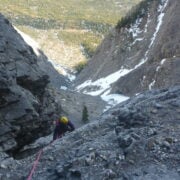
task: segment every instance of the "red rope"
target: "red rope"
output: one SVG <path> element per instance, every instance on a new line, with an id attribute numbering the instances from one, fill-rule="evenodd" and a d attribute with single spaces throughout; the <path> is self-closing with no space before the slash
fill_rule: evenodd
<path id="1" fill-rule="evenodd" d="M 28 180 L 32 180 L 32 176 L 35 171 L 36 168 L 41 156 L 43 152 L 43 148 L 38 152 L 37 157 L 33 164 L 32 168 L 27 179 Z M 51 143 L 46 146 L 47 147 L 53 143 L 54 141 L 51 142 Z"/>
<path id="2" fill-rule="evenodd" d="M 43 151 L 43 149 L 41 149 L 38 153 L 36 160 L 34 162 L 33 166 L 29 175 L 27 179 L 27 180 L 31 180 L 32 178 L 32 176 L 35 171 L 35 170 L 40 158 Z"/>

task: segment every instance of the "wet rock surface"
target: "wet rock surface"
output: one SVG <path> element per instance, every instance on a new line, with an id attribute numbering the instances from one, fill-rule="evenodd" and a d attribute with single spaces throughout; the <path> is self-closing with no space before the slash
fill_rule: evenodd
<path id="1" fill-rule="evenodd" d="M 150 180 L 155 179 L 162 180 L 178 180 L 180 177 L 180 122 L 180 87 L 153 91 L 138 95 L 119 105 L 105 113 L 98 119 L 94 122 L 86 125 L 45 147 L 39 163 L 32 178 L 39 180 L 50 179 L 54 180 L 59 179 L 101 179 L 140 180 L 145 179 Z M 22 160 L 14 162 L 13 168 L 10 167 L 6 173 L 6 163 L 0 169 L 3 174 L 3 176 L 16 179 L 25 179 L 32 168 L 32 164 L 36 157 L 35 155 Z"/>

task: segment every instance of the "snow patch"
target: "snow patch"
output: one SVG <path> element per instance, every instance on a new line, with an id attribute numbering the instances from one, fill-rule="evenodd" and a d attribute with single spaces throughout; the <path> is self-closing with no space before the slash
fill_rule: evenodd
<path id="1" fill-rule="evenodd" d="M 121 102 L 122 102 L 128 99 L 129 97 L 123 95 L 115 94 L 109 94 L 111 89 L 111 84 L 115 82 L 121 77 L 127 74 L 134 69 L 124 69 L 123 66 L 120 70 L 114 73 L 113 73 L 106 77 L 102 78 L 99 79 L 93 82 L 90 80 L 86 81 L 80 85 L 76 87 L 76 90 L 79 91 L 83 90 L 83 93 L 86 94 L 93 96 L 98 96 L 99 94 L 101 98 L 108 103 L 108 105 L 105 109 L 104 111 L 105 111 Z M 87 90 L 84 90 L 85 87 L 87 89 L 89 86 L 89 89 Z"/>
<path id="2" fill-rule="evenodd" d="M 167 5 L 169 0 L 165 0 L 167 1 L 164 1 L 164 5 L 161 5 L 160 3 L 158 10 L 159 14 L 160 13 L 158 17 L 158 20 L 156 21 L 158 21 L 155 32 L 153 35 L 152 39 L 151 40 L 151 44 L 150 42 L 149 48 L 153 45 L 158 33 L 161 26 L 163 22 L 163 18 L 165 14 L 164 12 L 163 14 L 163 12 Z"/>
<path id="3" fill-rule="evenodd" d="M 137 19 L 135 23 L 130 27 L 132 28 L 129 28 L 129 32 L 132 33 L 133 38 L 137 37 L 142 31 L 143 30 L 140 30 L 139 26 L 142 21 L 142 17 L 141 19 Z"/>
<path id="4" fill-rule="evenodd" d="M 146 79 L 146 76 L 144 74 L 142 81 L 140 82 L 142 87 L 143 87 Z"/>
<path id="5" fill-rule="evenodd" d="M 34 40 L 29 36 L 23 32 L 18 29 L 18 28 L 14 26 L 14 28 L 21 36 L 26 43 L 30 46 L 31 46 L 34 52 L 38 57 L 40 54 L 39 52 L 40 48 L 37 42 Z"/>
<path id="6" fill-rule="evenodd" d="M 156 81 L 154 79 L 149 85 L 149 90 L 151 90 L 154 85 Z"/>
<path id="7" fill-rule="evenodd" d="M 76 76 L 72 74 L 68 73 L 67 76 L 68 78 L 71 82 L 75 80 L 76 78 Z"/>
<path id="8" fill-rule="evenodd" d="M 164 60 L 161 60 L 160 64 L 163 65 L 165 63 L 166 59 L 162 59 Z"/>
<path id="9" fill-rule="evenodd" d="M 129 99 L 129 97 L 127 96 L 122 95 L 118 94 L 109 94 L 110 92 L 110 90 L 107 91 L 103 94 L 101 96 L 102 99 L 108 103 L 108 104 L 104 110 L 103 112 L 104 112 L 120 103 Z"/>
<path id="10" fill-rule="evenodd" d="M 123 95 L 115 94 L 111 94 L 107 95 L 102 95 L 101 97 L 104 101 L 108 102 L 109 105 L 114 106 L 122 102 L 127 100 L 128 99 L 130 98 L 128 97 Z"/>
<path id="11" fill-rule="evenodd" d="M 53 60 L 48 59 L 48 60 L 59 73 L 65 76 L 71 81 L 75 80 L 76 76 L 72 74 L 74 73 L 73 72 L 71 73 L 68 72 L 69 70 L 61 65 L 52 61 Z"/>
<path id="12" fill-rule="evenodd" d="M 162 59 L 159 66 L 157 66 L 156 71 L 157 73 L 159 70 L 165 62 L 166 60 L 167 59 L 163 59 L 163 61 Z"/>
<path id="13" fill-rule="evenodd" d="M 139 42 L 143 40 L 145 38 L 136 38 L 132 44 L 130 45 L 132 46 L 137 42 Z"/>
<path id="14" fill-rule="evenodd" d="M 92 89 L 92 91 L 84 92 L 86 94 L 93 95 L 91 96 L 96 96 L 101 94 L 110 89 L 110 85 L 117 81 L 119 78 L 129 73 L 132 70 L 124 69 L 123 66 L 120 70 L 107 76 L 108 77 L 101 78 L 93 82 L 91 81 L 93 80 L 88 80 L 83 83 L 75 88 L 79 91 L 80 91 L 86 87 L 90 86 L 99 87 L 95 89 L 98 89 L 96 90 Z"/>
<path id="15" fill-rule="evenodd" d="M 60 89 L 65 90 L 67 90 L 67 87 L 65 86 L 61 86 Z"/>
<path id="16" fill-rule="evenodd" d="M 147 62 L 148 58 L 148 56 L 147 56 L 151 47 L 152 47 L 154 43 L 158 33 L 162 24 L 164 15 L 166 14 L 164 13 L 163 12 L 167 5 L 169 0 L 165 0 L 163 5 L 159 5 L 158 10 L 158 12 L 160 12 L 159 16 L 158 16 L 156 29 L 154 35 L 153 33 L 153 38 L 152 36 L 151 41 L 146 52 L 145 53 L 144 58 L 140 61 L 141 62 L 134 67 L 136 68 L 140 66 L 146 62 Z"/>
<path id="17" fill-rule="evenodd" d="M 108 102 L 108 108 L 128 99 L 129 97 L 117 94 L 109 94 L 111 90 L 111 84 L 115 83 L 118 80 L 132 71 L 136 69 L 146 62 L 148 59 L 148 54 L 150 49 L 154 43 L 160 28 L 162 24 L 164 15 L 163 11 L 166 7 L 168 2 L 168 0 L 166 2 L 165 0 L 163 5 L 159 5 L 158 10 L 160 13 L 157 20 L 157 25 L 154 33 L 150 43 L 147 50 L 144 55 L 144 57 L 134 68 L 130 69 L 126 69 L 122 66 L 120 70 L 109 75 L 107 77 L 101 78 L 93 82 L 91 81 L 93 80 L 88 80 L 76 87 L 77 92 L 78 91 L 82 91 L 84 94 L 88 94 L 94 96 L 100 95 L 102 99 Z M 131 32 L 134 39 L 136 37 L 142 32 L 138 26 L 139 26 L 142 20 L 143 19 L 137 19 L 134 25 L 133 24 L 129 30 L 130 34 Z M 148 15 L 148 18 L 147 23 L 145 26 L 145 33 L 147 30 L 147 28 L 150 21 L 150 15 Z M 149 90 L 150 88 L 151 90 L 155 83 L 155 79 L 149 85 Z M 136 38 L 133 43 L 143 40 L 143 38 Z M 163 65 L 164 61 L 164 60 L 160 61 Z M 145 77 L 143 77 L 143 80 L 145 80 Z"/>
<path id="18" fill-rule="evenodd" d="M 157 73 L 161 67 L 162 66 L 157 66 L 156 71 Z"/>
<path id="19" fill-rule="evenodd" d="M 149 12 L 148 14 L 147 23 L 146 22 L 144 33 L 148 32 L 147 31 L 148 26 L 151 21 Z"/>
<path id="20" fill-rule="evenodd" d="M 128 30 L 129 33 L 133 33 L 132 34 L 134 40 L 130 46 L 130 47 L 134 45 L 136 42 L 141 41 L 145 38 L 137 38 L 139 34 L 141 34 L 143 32 L 139 27 L 140 23 L 142 22 L 142 18 L 139 19 L 137 19 L 135 23 L 132 25 L 131 26 Z"/>

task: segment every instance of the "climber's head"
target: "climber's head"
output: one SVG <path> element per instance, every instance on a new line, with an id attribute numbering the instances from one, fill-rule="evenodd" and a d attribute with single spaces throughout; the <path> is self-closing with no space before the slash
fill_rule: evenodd
<path id="1" fill-rule="evenodd" d="M 63 117 L 59 117 L 61 118 L 59 119 L 61 123 L 66 124 L 68 123 L 68 118 L 64 116 L 61 116 Z"/>

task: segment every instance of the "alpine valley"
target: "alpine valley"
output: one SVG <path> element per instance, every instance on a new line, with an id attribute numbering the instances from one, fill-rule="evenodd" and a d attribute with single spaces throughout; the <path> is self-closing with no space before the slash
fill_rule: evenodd
<path id="1" fill-rule="evenodd" d="M 2 14 L 0 16 L 0 180 L 60 180 L 180 180 L 180 174 L 180 34 L 180 4 L 179 0 L 148 0 L 136 1 L 120 0 L 56 1 L 57 11 L 44 14 L 44 6 L 48 12 L 54 1 L 46 1 L 40 9 L 36 1 L 27 0 L 27 6 L 22 1 L 4 2 L 0 5 Z M 61 55 L 61 48 L 53 58 L 38 46 L 36 41 L 29 36 L 22 31 L 24 26 L 28 26 L 26 22 L 34 24 L 38 27 L 46 22 L 53 24 L 57 32 L 63 34 L 64 42 L 68 42 L 73 36 L 69 32 L 82 32 L 85 25 L 94 22 L 101 24 L 101 31 L 88 30 L 85 37 L 89 39 L 89 33 L 93 33 L 93 43 L 97 43 L 92 54 L 87 51 L 83 56 L 89 60 L 77 74 L 73 73 L 73 64 L 67 65 Z M 62 138 L 52 141 L 52 135 L 54 128 L 53 121 L 61 115 L 66 115 L 75 125 L 75 131 L 66 134 Z M 58 7 L 68 8 L 69 20 L 62 15 L 58 15 Z M 52 30 L 49 26 L 50 31 L 39 30 L 37 41 Z M 84 21 L 80 21 L 84 7 L 89 7 Z M 86 108 L 86 121 L 82 118 Z M 82 10 L 75 15 L 77 7 Z M 43 39 L 43 43 L 48 42 L 53 40 Z M 42 18 L 37 19 L 37 11 Z M 79 43 L 81 38 L 77 38 L 75 42 Z M 62 46 L 69 52 L 68 46 Z M 73 59 L 79 59 L 75 55 L 73 53 Z M 3 10 L 2 5 L 9 8 Z M 53 41 L 54 46 L 58 41 Z M 68 34 L 64 33 L 68 29 Z M 101 38 L 97 41 L 100 34 Z M 57 67 L 61 68 L 62 73 Z"/>

